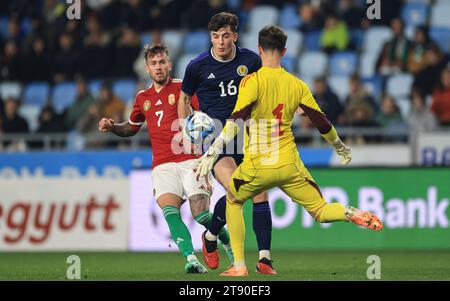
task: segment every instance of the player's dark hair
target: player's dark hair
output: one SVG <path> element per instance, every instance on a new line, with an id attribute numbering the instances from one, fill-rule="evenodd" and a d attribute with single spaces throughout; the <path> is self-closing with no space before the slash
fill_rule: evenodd
<path id="1" fill-rule="evenodd" d="M 167 46 L 164 44 L 156 44 L 150 45 L 148 44 L 144 46 L 144 57 L 147 62 L 148 57 L 149 58 L 151 58 L 158 54 L 163 53 L 165 53 L 168 57 L 169 55 L 169 54 Z"/>
<path id="2" fill-rule="evenodd" d="M 276 50 L 281 53 L 285 47 L 287 39 L 287 35 L 280 27 L 272 25 L 268 25 L 260 30 L 258 40 L 259 45 L 261 46 L 263 50 Z"/>
<path id="3" fill-rule="evenodd" d="M 226 12 L 216 13 L 213 17 L 212 16 L 208 24 L 208 30 L 211 32 L 220 30 L 221 28 L 229 26 L 231 31 L 233 32 L 237 32 L 237 28 L 239 23 L 239 21 L 238 17 L 234 14 Z"/>

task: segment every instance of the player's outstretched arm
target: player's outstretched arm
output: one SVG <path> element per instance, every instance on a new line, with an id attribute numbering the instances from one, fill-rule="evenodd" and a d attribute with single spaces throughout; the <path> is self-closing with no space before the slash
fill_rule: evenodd
<path id="1" fill-rule="evenodd" d="M 110 118 L 102 118 L 99 123 L 99 131 L 104 132 L 111 132 L 116 135 L 122 137 L 129 137 L 133 136 L 138 132 L 135 127 L 136 126 L 131 125 L 128 121 L 118 124 L 114 123 L 114 120 Z"/>
<path id="2" fill-rule="evenodd" d="M 341 141 L 335 128 L 322 112 L 301 103 L 300 107 L 306 116 L 308 116 L 314 126 L 318 129 L 322 136 L 327 142 L 333 146 L 337 154 L 342 157 L 341 164 L 346 165 L 351 161 L 352 157 L 351 153 L 351 149 Z"/>
<path id="3" fill-rule="evenodd" d="M 186 94 L 182 91 L 180 91 L 180 94 L 178 104 L 178 115 L 179 119 L 184 120 L 187 116 L 191 114 L 192 110 L 191 103 L 191 96 L 187 94 Z"/>

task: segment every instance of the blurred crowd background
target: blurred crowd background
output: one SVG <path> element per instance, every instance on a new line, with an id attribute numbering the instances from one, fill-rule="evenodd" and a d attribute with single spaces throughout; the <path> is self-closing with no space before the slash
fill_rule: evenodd
<path id="1" fill-rule="evenodd" d="M 174 65 L 173 76 L 182 79 L 185 68 L 191 59 L 210 47 L 207 23 L 212 15 L 221 11 L 232 11 L 240 17 L 238 45 L 256 51 L 258 31 L 266 24 L 277 24 L 288 32 L 288 52 L 283 61 L 284 68 L 295 74 L 309 85 L 318 103 L 331 121 L 337 125 L 349 143 L 357 144 L 378 143 L 410 143 L 417 131 L 448 131 L 450 124 L 450 0 L 381 0 L 381 19 L 368 20 L 366 13 L 369 6 L 365 0 L 301 0 L 279 1 L 237 0 L 122 0 L 81 0 L 81 19 L 69 20 L 65 14 L 69 4 L 56 0 L 17 1 L 0 1 L 0 149 L 7 151 L 50 149 L 82 149 L 113 147 L 133 148 L 148 145 L 145 130 L 137 142 L 120 142 L 112 137 L 98 139 L 97 126 L 101 117 L 113 118 L 117 122 L 127 121 L 137 91 L 148 87 L 151 83 L 144 70 L 143 45 L 162 41 L 168 45 Z M 298 116 L 295 120 L 295 134 L 298 142 L 308 144 L 321 143 L 307 118 Z"/>

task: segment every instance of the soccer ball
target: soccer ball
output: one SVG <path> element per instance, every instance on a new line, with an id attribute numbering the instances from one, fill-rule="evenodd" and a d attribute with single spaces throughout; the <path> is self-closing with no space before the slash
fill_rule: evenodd
<path id="1" fill-rule="evenodd" d="M 213 134 L 215 130 L 215 124 L 213 119 L 203 112 L 195 111 L 194 113 L 188 116 L 185 120 L 183 128 L 183 133 L 193 144 L 197 145 L 201 145 L 208 142 L 213 138 Z"/>

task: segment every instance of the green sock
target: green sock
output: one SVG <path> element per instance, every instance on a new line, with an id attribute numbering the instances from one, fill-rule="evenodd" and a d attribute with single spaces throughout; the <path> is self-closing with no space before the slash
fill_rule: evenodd
<path id="1" fill-rule="evenodd" d="M 211 221 L 212 217 L 212 213 L 207 210 L 206 210 L 195 216 L 195 220 L 200 224 L 204 226 L 207 230 L 209 228 Z M 218 237 L 221 242 L 225 245 L 228 245 L 230 242 L 230 240 L 228 232 L 223 226 L 219 233 Z"/>
<path id="2" fill-rule="evenodd" d="M 169 227 L 170 232 L 173 239 L 177 245 L 181 253 L 186 257 L 194 254 L 194 249 L 193 247 L 190 233 L 188 229 L 181 218 L 180 210 L 174 206 L 167 206 L 162 208 L 166 221 Z"/>

